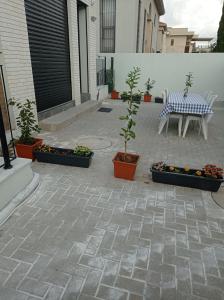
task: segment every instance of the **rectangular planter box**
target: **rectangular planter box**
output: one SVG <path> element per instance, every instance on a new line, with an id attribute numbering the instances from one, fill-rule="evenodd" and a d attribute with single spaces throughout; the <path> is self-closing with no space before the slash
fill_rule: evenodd
<path id="1" fill-rule="evenodd" d="M 37 161 L 42 162 L 56 164 L 71 166 L 73 166 L 85 168 L 89 168 L 90 164 L 92 160 L 92 156 L 95 154 L 93 152 L 87 157 L 76 156 L 72 154 L 69 153 L 65 155 L 52 153 L 37 151 L 34 152 Z M 57 148 L 53 148 L 55 149 L 62 153 L 65 152 L 71 152 L 74 150 L 69 149 Z"/>
<path id="2" fill-rule="evenodd" d="M 199 189 L 207 191 L 216 192 L 219 190 L 220 186 L 223 181 L 222 179 L 216 179 L 197 176 L 185 174 L 181 174 L 166 172 L 162 172 L 155 170 L 151 169 L 152 175 L 152 180 L 155 182 L 168 184 L 173 185 L 186 187 Z"/>

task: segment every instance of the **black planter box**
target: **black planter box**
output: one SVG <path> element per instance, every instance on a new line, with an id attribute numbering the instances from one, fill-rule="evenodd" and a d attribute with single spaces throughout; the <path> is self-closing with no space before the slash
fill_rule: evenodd
<path id="1" fill-rule="evenodd" d="M 223 181 L 223 179 L 216 179 L 197 176 L 185 174 L 181 174 L 168 172 L 162 172 L 152 169 L 151 168 L 152 176 L 152 180 L 155 182 L 168 184 L 173 185 L 186 187 L 199 189 L 207 191 L 216 192 L 219 190 L 220 186 Z"/>
<path id="2" fill-rule="evenodd" d="M 163 98 L 157 97 L 155 97 L 155 103 L 163 103 Z"/>
<path id="3" fill-rule="evenodd" d="M 34 151 L 34 154 L 37 160 L 37 161 L 42 162 L 56 164 L 71 166 L 73 166 L 85 168 L 89 168 L 92 158 L 93 154 L 94 155 L 93 151 L 89 156 L 83 157 L 85 156 L 77 156 L 73 154 L 73 150 L 69 149 L 58 148 L 52 147 L 54 149 L 58 151 L 60 153 L 53 153 L 45 152 L 37 151 L 39 150 Z"/>

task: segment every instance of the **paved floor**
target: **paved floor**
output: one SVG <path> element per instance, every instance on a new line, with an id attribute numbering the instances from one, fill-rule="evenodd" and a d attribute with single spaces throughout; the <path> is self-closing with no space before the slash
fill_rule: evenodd
<path id="1" fill-rule="evenodd" d="M 69 127 L 56 133 L 43 133 L 46 142 L 57 145 L 73 147 L 77 140 L 88 137 L 97 149 L 90 170 L 37 163 L 33 163 L 33 169 L 41 174 L 41 183 L 35 193 L 21 206 L 16 210 L 12 216 L 0 229 L 0 300 L 35 300 L 39 299 L 52 300 L 91 300 L 95 299 L 116 300 L 162 299 L 171 300 L 198 300 L 202 299 L 217 300 L 224 299 L 224 211 L 214 203 L 210 193 L 194 190 L 152 183 L 148 175 L 151 162 L 164 160 L 176 164 L 186 164 L 200 167 L 207 163 L 214 163 L 224 166 L 223 111 L 217 111 L 209 129 L 209 139 L 206 143 L 194 130 L 190 131 L 185 140 L 177 137 L 177 124 L 171 124 L 168 136 L 157 136 L 158 116 L 161 106 L 154 104 L 143 104 L 138 116 L 137 137 L 128 150 L 137 152 L 142 156 L 134 183 L 113 178 L 112 159 L 116 151 L 123 148 L 119 135 L 119 126 L 123 123 L 117 119 L 124 109 L 122 102 L 108 102 L 108 106 L 114 109 L 110 114 L 97 112 L 86 114 Z M 97 138 L 94 144 L 94 137 L 102 137 L 102 145 Z"/>

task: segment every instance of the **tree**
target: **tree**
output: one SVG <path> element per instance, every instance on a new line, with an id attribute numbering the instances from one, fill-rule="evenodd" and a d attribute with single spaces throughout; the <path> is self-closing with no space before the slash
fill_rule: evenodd
<path id="1" fill-rule="evenodd" d="M 219 27 L 217 35 L 217 43 L 215 49 L 214 47 L 214 52 L 224 52 L 224 5 L 223 3 L 223 7 L 221 19 L 219 25 Z"/>

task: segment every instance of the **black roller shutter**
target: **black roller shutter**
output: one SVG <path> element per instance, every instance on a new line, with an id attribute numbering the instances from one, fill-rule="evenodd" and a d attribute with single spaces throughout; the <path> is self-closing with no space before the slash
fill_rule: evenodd
<path id="1" fill-rule="evenodd" d="M 35 91 L 37 103 L 37 110 L 42 111 L 72 100 L 71 87 L 70 55 L 69 46 L 68 18 L 67 13 L 67 0 L 25 0 L 25 4 L 30 48 L 34 81 Z"/>

